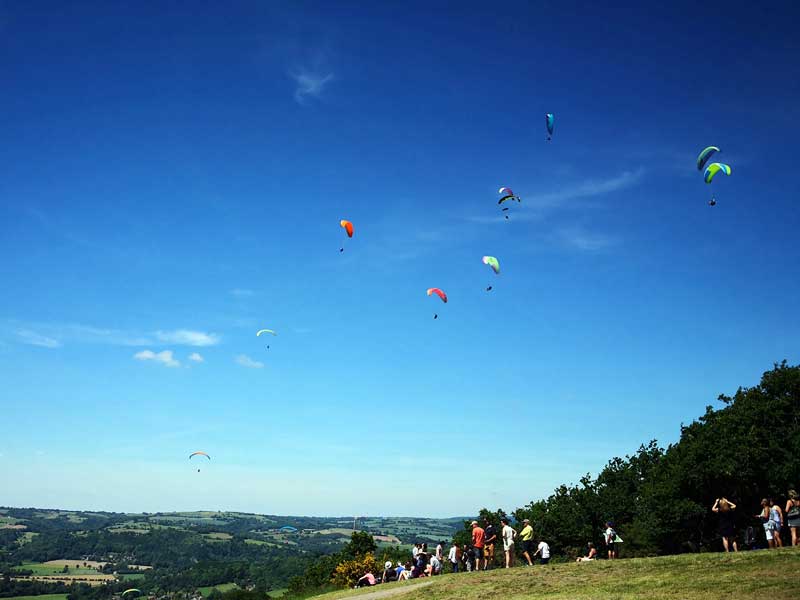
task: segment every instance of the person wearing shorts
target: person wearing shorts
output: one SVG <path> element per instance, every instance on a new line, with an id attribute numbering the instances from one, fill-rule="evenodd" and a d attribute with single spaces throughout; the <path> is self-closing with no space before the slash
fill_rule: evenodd
<path id="1" fill-rule="evenodd" d="M 509 568 L 513 566 L 514 558 L 514 539 L 517 535 L 515 530 L 509 526 L 509 522 L 507 518 L 502 518 L 501 522 L 503 526 L 501 536 L 502 534 L 503 545 L 505 557 L 505 568 Z"/>
<path id="2" fill-rule="evenodd" d="M 497 538 L 497 536 L 495 528 L 488 519 L 485 519 L 484 538 L 483 565 L 483 570 L 487 570 L 490 565 L 494 565 L 495 546 Z"/>
<path id="3" fill-rule="evenodd" d="M 775 527 L 775 523 L 771 517 L 769 502 L 766 498 L 761 501 L 762 511 L 753 517 L 761 519 L 763 525 L 768 546 L 770 549 L 775 548 L 774 533 Z"/>
<path id="4" fill-rule="evenodd" d="M 483 551 L 485 544 L 485 534 L 484 529 L 480 527 L 477 521 L 472 521 L 472 544 L 475 554 L 475 570 L 480 570 L 480 566 L 484 555 Z"/>
<path id="5" fill-rule="evenodd" d="M 538 554 L 541 556 L 540 561 L 540 565 L 545 565 L 549 563 L 550 557 L 550 549 L 548 544 L 544 541 L 540 541 L 534 556 Z"/>
<path id="6" fill-rule="evenodd" d="M 533 531 L 529 519 L 523 519 L 524 528 L 520 531 L 519 536 L 522 542 L 523 556 L 527 562 L 528 566 L 533 566 L 532 555 L 533 557 Z"/>

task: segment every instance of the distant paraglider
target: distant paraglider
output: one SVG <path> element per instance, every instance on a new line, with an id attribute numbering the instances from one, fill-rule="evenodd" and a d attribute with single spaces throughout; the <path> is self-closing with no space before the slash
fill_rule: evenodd
<path id="1" fill-rule="evenodd" d="M 142 594 L 141 590 L 135 588 L 131 588 L 124 591 L 121 595 L 123 598 L 127 595 L 129 594 L 142 595 Z"/>
<path id="2" fill-rule="evenodd" d="M 427 291 L 427 295 L 430 296 L 434 294 L 438 296 L 444 303 L 448 302 L 447 296 L 445 292 L 438 288 L 429 288 Z M 436 312 L 434 315 L 434 319 L 438 319 L 438 315 Z"/>
<path id="3" fill-rule="evenodd" d="M 193 457 L 198 456 L 204 456 L 209 460 L 211 460 L 211 457 L 205 452 L 201 451 L 197 451 L 190 454 L 189 457 L 190 461 Z M 200 472 L 200 469 L 198 467 L 197 472 Z"/>
<path id="4" fill-rule="evenodd" d="M 521 198 L 515 195 L 511 189 L 507 187 L 502 187 L 498 190 L 498 194 L 501 196 L 498 203 L 501 207 L 505 202 L 512 200 L 516 200 L 519 204 L 521 202 Z M 507 206 L 501 208 L 502 212 L 507 212 L 510 208 Z M 506 214 L 504 219 L 509 219 L 508 213 Z"/>
<path id="5" fill-rule="evenodd" d="M 705 183 L 711 185 L 714 179 L 718 173 L 723 172 L 726 176 L 730 176 L 731 172 L 731 169 L 729 165 L 715 162 L 711 164 L 705 169 L 704 178 Z M 712 191 L 712 197 L 709 203 L 710 207 L 716 205 L 716 200 Z"/>
<path id="6" fill-rule="evenodd" d="M 342 219 L 340 222 L 340 226 L 344 229 L 346 233 L 348 238 L 352 238 L 354 233 L 354 228 L 352 222 Z M 340 249 L 340 253 L 344 251 L 344 245 Z"/>
<path id="7" fill-rule="evenodd" d="M 493 270 L 496 275 L 499 275 L 500 271 L 500 267 L 498 259 L 492 256 L 483 256 L 482 259 L 483 264 L 487 265 Z M 486 289 L 486 291 L 490 291 L 493 289 L 491 284 Z"/>
<path id="8" fill-rule="evenodd" d="M 274 330 L 268 329 L 260 329 L 256 334 L 257 337 L 259 337 L 263 334 L 267 333 L 272 335 L 273 336 L 277 336 L 277 334 Z M 269 344 L 268 346 L 267 344 L 266 349 L 270 349 L 270 348 Z"/>
<path id="9" fill-rule="evenodd" d="M 551 141 L 553 135 L 554 127 L 554 113 L 546 113 L 546 127 L 548 135 L 547 136 L 547 141 Z"/>

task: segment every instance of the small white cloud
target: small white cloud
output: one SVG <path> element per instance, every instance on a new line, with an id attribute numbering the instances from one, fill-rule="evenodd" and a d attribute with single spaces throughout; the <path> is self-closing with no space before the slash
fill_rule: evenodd
<path id="1" fill-rule="evenodd" d="M 157 331 L 155 335 L 158 340 L 163 343 L 184 345 L 201 347 L 218 345 L 220 339 L 216 334 L 182 329 L 171 331 Z"/>
<path id="2" fill-rule="evenodd" d="M 195 352 L 191 354 L 190 354 L 188 358 L 191 361 L 195 362 L 200 363 L 204 362 L 204 358 L 199 353 Z"/>
<path id="3" fill-rule="evenodd" d="M 30 330 L 17 330 L 17 335 L 23 343 L 46 348 L 58 348 L 62 346 L 61 342 L 57 339 L 45 336 Z"/>
<path id="4" fill-rule="evenodd" d="M 254 368 L 259 369 L 264 367 L 264 363 L 254 360 L 246 355 L 242 354 L 236 357 L 236 363 L 244 367 L 250 368 Z"/>
<path id="5" fill-rule="evenodd" d="M 256 293 L 250 289 L 239 288 L 235 288 L 229 291 L 232 296 L 241 298 L 246 297 L 251 297 Z"/>
<path id="6" fill-rule="evenodd" d="M 580 250 L 590 252 L 603 250 L 616 244 L 617 240 L 609 236 L 588 231 L 581 227 L 569 227 L 558 230 L 558 239 L 564 244 L 570 247 Z"/>
<path id="7" fill-rule="evenodd" d="M 306 103 L 307 98 L 319 98 L 323 92 L 325 87 L 334 77 L 333 73 L 323 74 L 302 69 L 290 72 L 289 75 L 295 82 L 297 86 L 294 93 L 294 97 L 297 102 L 302 105 Z"/>
<path id="8" fill-rule="evenodd" d="M 166 350 L 156 353 L 150 350 L 144 350 L 133 355 L 136 360 L 147 361 L 152 360 L 161 363 L 168 367 L 176 367 L 180 366 L 180 362 L 173 357 L 173 352 L 169 350 Z"/>

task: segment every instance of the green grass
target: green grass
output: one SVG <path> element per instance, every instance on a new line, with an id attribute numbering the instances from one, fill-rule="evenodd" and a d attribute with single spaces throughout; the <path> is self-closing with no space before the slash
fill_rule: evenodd
<path id="1" fill-rule="evenodd" d="M 143 573 L 136 573 L 134 574 L 119 574 L 118 576 L 120 580 L 125 581 L 133 581 L 143 579 L 146 575 Z"/>
<path id="2" fill-rule="evenodd" d="M 431 584 L 415 589 L 416 582 L 389 584 L 368 590 L 346 590 L 317 596 L 315 600 L 337 600 L 390 589 L 408 587 L 402 594 L 403 600 L 441 600 L 455 598 L 459 600 L 652 600 L 789 600 L 797 597 L 800 568 L 800 548 L 787 548 L 775 551 L 766 550 L 726 555 L 721 553 L 695 554 L 666 557 L 560 564 L 448 575 L 422 581 Z"/>
<path id="3" fill-rule="evenodd" d="M 47 594 L 35 596 L 19 596 L 2 599 L 4 600 L 67 600 L 67 594 L 65 593 L 63 594 Z"/>
<path id="4" fill-rule="evenodd" d="M 283 589 L 273 590 L 269 591 L 267 595 L 272 598 L 279 598 L 283 596 L 288 592 L 288 588 L 281 588 Z"/>
<path id="5" fill-rule="evenodd" d="M 36 562 L 27 562 L 15 568 L 21 570 L 28 570 L 32 571 L 33 575 L 62 575 L 63 566 L 57 566 L 47 565 Z M 77 575 L 98 575 L 99 573 L 96 569 L 90 568 L 85 568 L 81 567 L 76 569 L 75 566 L 83 563 L 77 559 L 74 564 L 70 564 L 68 575 L 76 576 Z"/>
<path id="6" fill-rule="evenodd" d="M 229 590 L 234 589 L 238 587 L 235 583 L 226 583 L 213 586 L 209 586 L 198 588 L 198 589 L 203 596 L 208 596 L 213 589 L 216 589 L 221 592 L 225 592 Z"/>

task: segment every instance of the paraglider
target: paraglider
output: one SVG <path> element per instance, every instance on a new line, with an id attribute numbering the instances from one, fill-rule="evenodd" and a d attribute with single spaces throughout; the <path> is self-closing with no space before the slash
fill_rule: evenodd
<path id="1" fill-rule="evenodd" d="M 126 595 L 131 594 L 135 594 L 140 595 L 142 594 L 141 590 L 135 588 L 131 588 L 124 591 L 121 595 L 124 598 Z"/>
<path id="2" fill-rule="evenodd" d="M 720 152 L 719 148 L 715 146 L 711 146 L 704 148 L 698 156 L 697 161 L 697 167 L 698 171 L 702 171 L 707 162 L 716 152 Z"/>
<path id="3" fill-rule="evenodd" d="M 551 141 L 553 133 L 554 127 L 554 114 L 550 113 L 546 113 L 546 128 L 548 133 L 547 137 L 547 141 Z"/>
<path id="4" fill-rule="evenodd" d="M 354 233 L 354 228 L 352 222 L 342 219 L 340 221 L 340 225 L 345 231 L 348 237 L 348 238 L 352 238 Z M 344 251 L 344 245 L 340 249 L 340 253 Z"/>
<path id="5" fill-rule="evenodd" d="M 430 296 L 436 294 L 444 303 L 448 302 L 447 296 L 445 292 L 438 288 L 429 288 L 427 291 L 427 295 Z M 438 314 L 434 313 L 434 319 L 438 319 Z"/>
<path id="6" fill-rule="evenodd" d="M 499 275 L 500 271 L 500 267 L 498 259 L 492 256 L 483 256 L 482 259 L 483 264 L 487 265 L 493 270 L 496 275 Z M 492 291 L 492 287 L 490 284 L 486 289 L 486 291 Z"/>
<path id="7" fill-rule="evenodd" d="M 277 336 L 277 334 L 274 330 L 268 329 L 260 329 L 256 334 L 257 337 L 259 337 L 263 334 L 268 333 L 274 336 Z M 270 347 L 268 344 L 266 347 L 268 350 Z"/>
<path id="8" fill-rule="evenodd" d="M 201 451 L 197 451 L 190 454 L 189 457 L 190 461 L 193 457 L 198 456 L 204 456 L 209 460 L 211 460 L 211 457 L 205 452 Z M 197 472 L 200 472 L 200 469 L 198 467 Z"/>
<path id="9" fill-rule="evenodd" d="M 705 183 L 710 185 L 718 173 L 723 172 L 726 176 L 730 176 L 731 172 L 731 169 L 729 165 L 715 162 L 711 164 L 705 169 L 704 178 Z M 717 202 L 716 201 L 712 191 L 712 197 L 708 204 L 713 207 Z"/>
<path id="10" fill-rule="evenodd" d="M 497 203 L 502 206 L 504 202 L 511 200 L 516 200 L 517 202 L 521 202 L 521 198 L 515 195 L 511 189 L 507 187 L 501 187 L 498 191 L 501 197 Z M 504 212 L 508 211 L 508 206 L 507 206 L 500 209 Z M 505 219 L 509 219 L 508 215 L 505 215 Z"/>

